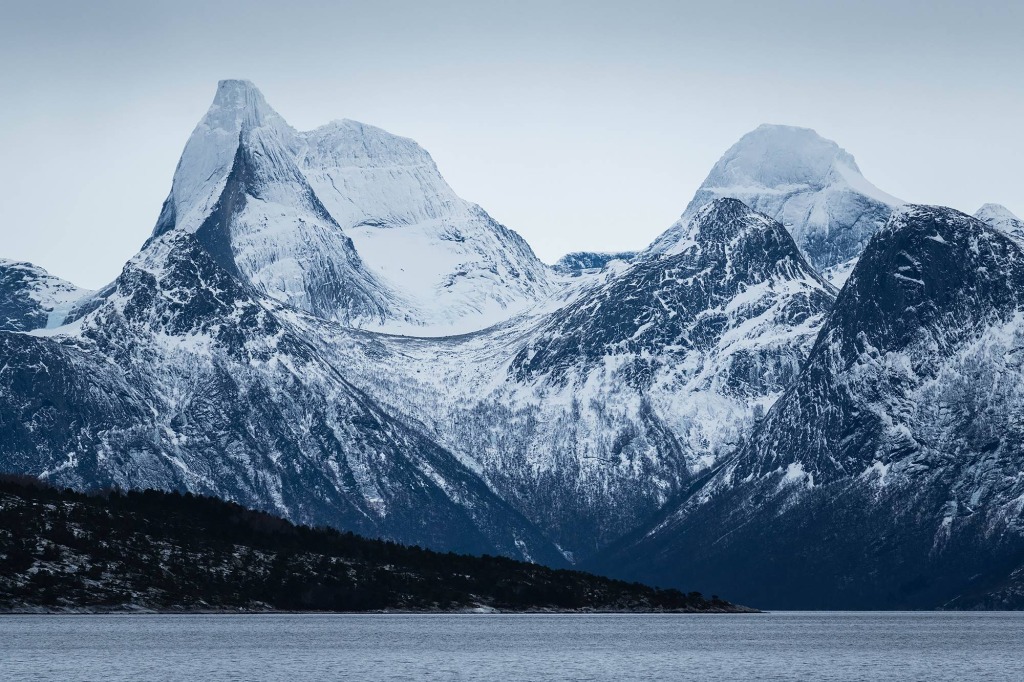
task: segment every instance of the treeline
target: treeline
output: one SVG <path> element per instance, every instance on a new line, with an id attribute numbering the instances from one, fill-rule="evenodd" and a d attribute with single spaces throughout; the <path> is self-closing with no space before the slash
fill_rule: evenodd
<path id="1" fill-rule="evenodd" d="M 500 557 L 440 553 L 321 528 L 298 526 L 272 515 L 213 498 L 155 490 L 85 494 L 46 486 L 33 479 L 0 476 L 0 610 L 117 610 L 140 608 L 174 611 L 214 610 L 365 611 L 395 610 L 454 611 L 484 606 L 503 611 L 557 610 L 718 612 L 742 610 L 720 599 L 609 579 L 575 571 L 553 569 Z"/>

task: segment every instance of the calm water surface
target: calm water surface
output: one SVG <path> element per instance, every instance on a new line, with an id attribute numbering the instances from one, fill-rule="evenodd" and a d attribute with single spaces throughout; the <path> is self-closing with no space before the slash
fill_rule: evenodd
<path id="1" fill-rule="evenodd" d="M 739 679 L 876 680 L 1024 680 L 1024 613 L 782 613 L 719 616 L 666 615 L 213 615 L 0 616 L 0 678 L 15 680 L 597 680 L 735 680 Z"/>

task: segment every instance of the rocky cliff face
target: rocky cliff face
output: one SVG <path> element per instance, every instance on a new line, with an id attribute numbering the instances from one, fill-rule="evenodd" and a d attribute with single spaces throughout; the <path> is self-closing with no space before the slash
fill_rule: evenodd
<path id="1" fill-rule="evenodd" d="M 640 259 L 578 282 L 550 309 L 477 334 L 439 341 L 360 336 L 323 329 L 315 333 L 358 384 L 397 413 L 408 415 L 485 477 L 491 486 L 578 558 L 589 556 L 651 515 L 699 473 L 729 453 L 795 377 L 834 298 L 834 290 L 809 266 L 783 226 L 733 200 L 718 200 L 704 209 L 694 223 L 688 248 L 672 257 Z"/>
<path id="2" fill-rule="evenodd" d="M 1004 234 L 953 210 L 915 206 L 901 210 L 873 239 L 838 298 L 801 373 L 739 452 L 697 485 L 641 537 L 611 553 L 620 560 L 631 556 L 630 570 L 634 576 L 665 582 L 677 578 L 738 588 L 744 596 L 775 607 L 884 608 L 935 606 L 1005 581 L 1024 553 L 1024 512 L 1022 370 L 1018 353 L 1024 342 L 1024 251 Z"/>
<path id="3" fill-rule="evenodd" d="M 0 330 L 23 331 L 60 326 L 76 304 L 93 293 L 50 274 L 43 269 L 30 263 L 0 259 Z"/>
<path id="4" fill-rule="evenodd" d="M 114 485 L 126 488 L 182 489 L 216 495 L 305 523 L 334 526 L 408 542 L 477 553 L 493 551 L 556 564 L 564 560 L 556 549 L 528 522 L 497 497 L 447 450 L 385 411 L 355 387 L 297 331 L 290 317 L 298 313 L 262 296 L 220 264 L 197 234 L 172 231 L 153 239 L 125 269 L 99 307 L 70 326 L 41 335 L 0 333 L 7 370 L 0 377 L 0 461 L 5 469 L 80 488 Z"/>

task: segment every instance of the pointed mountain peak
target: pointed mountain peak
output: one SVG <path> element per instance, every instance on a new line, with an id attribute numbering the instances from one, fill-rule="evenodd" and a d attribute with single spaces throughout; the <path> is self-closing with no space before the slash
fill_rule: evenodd
<path id="1" fill-rule="evenodd" d="M 738 222 L 750 219 L 755 219 L 768 227 L 774 222 L 767 216 L 756 211 L 738 199 L 730 198 L 718 198 L 702 207 L 695 213 L 692 224 L 697 229 L 712 225 L 734 225 Z"/>
<path id="2" fill-rule="evenodd" d="M 992 203 L 986 203 L 974 214 L 974 218 L 992 227 L 1019 238 L 1024 238 L 1024 222 L 1003 205 Z"/>
<path id="3" fill-rule="evenodd" d="M 220 81 L 214 100 L 187 143 L 153 235 L 158 238 L 170 232 L 193 233 L 224 267 L 236 272 L 274 298 L 317 315 L 349 324 L 389 325 L 388 330 L 420 333 L 427 325 L 445 333 L 477 330 L 518 313 L 545 297 L 555 287 L 549 271 L 520 236 L 497 223 L 479 207 L 459 198 L 444 180 L 429 154 L 414 141 L 359 122 L 342 119 L 308 132 L 295 131 L 269 105 L 253 83 L 239 79 Z"/>
<path id="4" fill-rule="evenodd" d="M 754 210 L 741 201 L 733 198 L 717 198 L 697 209 L 686 224 L 679 240 L 662 253 L 669 256 L 681 253 L 696 245 L 726 244 L 734 239 L 743 231 L 752 227 L 756 229 L 765 230 L 777 228 L 784 232 L 781 226 L 769 217 Z"/>
<path id="5" fill-rule="evenodd" d="M 718 198 L 699 208 L 686 225 L 686 231 L 682 239 L 664 253 L 671 255 L 680 253 L 694 245 L 726 244 L 738 237 L 740 233 L 750 228 L 768 230 L 779 225 L 769 217 L 754 210 L 740 200 L 729 198 Z"/>
<path id="6" fill-rule="evenodd" d="M 244 133 L 265 129 L 287 141 L 296 134 L 288 125 L 267 103 L 262 94 L 251 82 L 243 80 L 224 80 L 219 82 L 213 102 L 187 142 L 174 175 L 171 192 L 164 204 L 153 235 L 160 235 L 172 229 L 195 231 L 210 214 L 223 188 Z"/>
<path id="7" fill-rule="evenodd" d="M 211 107 L 204 120 L 210 127 L 217 127 L 237 131 L 243 127 L 259 127 L 270 121 L 283 122 L 279 115 L 268 105 L 263 95 L 253 83 L 247 80 L 223 80 L 218 83 L 217 90 Z"/>
<path id="8" fill-rule="evenodd" d="M 671 253 L 681 253 L 692 246 L 696 246 L 707 255 L 718 253 L 726 264 L 725 269 L 729 277 L 749 278 L 756 282 L 761 275 L 772 274 L 814 282 L 823 289 L 832 292 L 832 288 L 807 261 L 784 226 L 769 216 L 754 210 L 739 200 L 728 198 L 720 198 L 701 208 L 690 222 L 690 234 L 674 247 Z"/>

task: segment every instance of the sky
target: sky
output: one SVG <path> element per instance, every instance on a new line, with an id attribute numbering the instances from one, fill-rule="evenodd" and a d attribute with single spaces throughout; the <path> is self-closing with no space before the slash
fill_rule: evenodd
<path id="1" fill-rule="evenodd" d="M 542 259 L 551 262 L 569 250 L 638 250 L 676 220 L 714 163 L 739 137 L 764 122 L 808 126 L 852 152 L 865 176 L 882 189 L 907 201 L 947 205 L 971 213 L 985 202 L 1001 203 L 1024 217 L 1024 1 L 844 0 L 558 2 L 346 1 L 152 2 L 0 0 L 0 256 L 33 262 L 82 286 L 96 288 L 112 280 L 152 231 L 182 148 L 211 101 L 220 78 L 252 79 L 283 118 L 302 131 L 342 117 L 359 120 L 417 140 L 433 157 L 453 189 L 523 235 Z"/>

